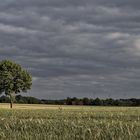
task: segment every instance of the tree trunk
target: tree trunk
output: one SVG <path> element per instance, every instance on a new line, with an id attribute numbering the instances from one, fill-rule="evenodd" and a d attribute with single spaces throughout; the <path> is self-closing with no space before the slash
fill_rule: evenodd
<path id="1" fill-rule="evenodd" d="M 10 107 L 12 110 L 13 103 L 14 102 L 10 101 Z"/>
<path id="2" fill-rule="evenodd" d="M 13 106 L 13 101 L 11 93 L 10 95 L 10 106 L 11 110 Z"/>

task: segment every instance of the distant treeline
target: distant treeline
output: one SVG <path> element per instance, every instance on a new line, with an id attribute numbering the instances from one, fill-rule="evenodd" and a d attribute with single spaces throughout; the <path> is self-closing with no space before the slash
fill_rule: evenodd
<path id="1" fill-rule="evenodd" d="M 84 98 L 80 99 L 75 97 L 73 98 L 69 98 L 69 97 L 66 99 L 58 100 L 54 100 L 38 99 L 38 98 L 25 96 L 17 95 L 14 100 L 15 103 L 32 104 L 46 104 L 63 105 L 82 105 L 99 106 L 140 106 L 140 99 L 134 99 L 136 98 L 128 99 L 100 99 L 98 98 L 94 99 Z M 1 96 L 0 99 L 0 103 L 9 103 L 10 101 L 8 97 L 6 96 Z"/>

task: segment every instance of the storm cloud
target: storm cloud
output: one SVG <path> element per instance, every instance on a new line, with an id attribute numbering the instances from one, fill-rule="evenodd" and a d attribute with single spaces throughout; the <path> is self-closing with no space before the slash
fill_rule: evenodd
<path id="1" fill-rule="evenodd" d="M 43 98 L 52 99 L 71 97 L 75 96 L 78 97 L 89 97 L 94 98 L 98 97 L 103 98 L 140 98 L 140 20 L 140 1 L 136 0 L 119 0 L 115 1 L 111 0 L 51 0 L 0 0 L 0 60 L 5 59 L 11 59 L 21 64 L 31 72 L 33 76 L 33 86 L 31 91 L 27 95 Z"/>

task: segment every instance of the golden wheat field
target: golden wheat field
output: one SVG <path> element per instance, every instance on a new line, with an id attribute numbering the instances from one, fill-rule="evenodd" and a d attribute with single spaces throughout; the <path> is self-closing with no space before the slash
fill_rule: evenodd
<path id="1" fill-rule="evenodd" d="M 24 104 L 14 104 L 13 109 L 9 109 L 9 104 L 0 104 L 0 139 L 3 140 L 140 140 L 140 107 L 104 107 L 82 106 L 68 106 L 46 105 L 42 105 L 34 104 L 36 105 L 28 104 L 30 105 Z"/>

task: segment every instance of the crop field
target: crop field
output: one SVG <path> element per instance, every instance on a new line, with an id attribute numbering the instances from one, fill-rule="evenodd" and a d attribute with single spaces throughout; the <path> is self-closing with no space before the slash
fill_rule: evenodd
<path id="1" fill-rule="evenodd" d="M 64 106 L 42 105 L 30 105 L 14 104 L 13 109 L 9 109 L 9 104 L 0 104 L 0 140 L 140 140 L 140 107 L 101 107 L 79 106 Z"/>

